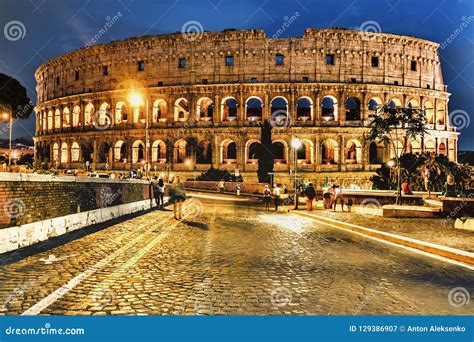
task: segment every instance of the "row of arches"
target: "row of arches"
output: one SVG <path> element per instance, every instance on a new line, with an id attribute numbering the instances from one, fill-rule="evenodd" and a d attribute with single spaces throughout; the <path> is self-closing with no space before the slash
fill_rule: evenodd
<path id="1" fill-rule="evenodd" d="M 112 109 L 109 103 L 104 102 L 96 109 L 92 103 L 85 104 L 83 119 L 81 115 L 81 107 L 77 105 L 73 106 L 71 112 L 68 107 L 64 107 L 62 111 L 58 108 L 40 114 L 40 126 L 44 131 L 56 128 L 98 125 L 102 127 L 106 125 L 128 123 L 145 123 L 143 108 L 133 108 L 124 101 L 118 101 Z M 176 100 L 171 108 L 165 99 L 157 99 L 152 104 L 150 119 L 152 123 L 171 121 L 188 121 L 191 117 L 191 103 L 187 98 L 181 97 Z M 340 106 L 336 97 L 332 95 L 327 95 L 322 97 L 319 105 L 321 109 L 321 119 L 325 121 L 337 121 L 341 119 Z M 426 122 L 430 125 L 436 124 L 445 125 L 446 108 L 444 103 L 438 103 L 436 108 L 431 100 L 426 100 L 423 104 L 426 114 Z M 250 96 L 245 100 L 244 120 L 257 121 L 263 118 L 264 101 L 257 96 Z M 315 120 L 315 108 L 313 100 L 309 97 L 303 96 L 296 100 L 296 120 L 302 121 Z M 214 117 L 215 107 L 214 101 L 208 97 L 202 97 L 197 101 L 194 118 L 199 121 L 212 121 Z M 358 97 L 354 96 L 345 97 L 344 104 L 345 112 L 343 118 L 347 121 L 362 120 L 363 105 Z M 225 121 L 232 121 L 237 120 L 239 103 L 235 97 L 225 96 L 220 103 L 220 120 Z M 283 96 L 277 96 L 270 101 L 270 113 L 272 120 L 277 116 L 288 116 L 290 112 L 288 100 Z M 380 97 L 371 97 L 365 105 L 367 110 L 374 111 L 384 103 Z M 402 106 L 402 101 L 396 97 L 392 97 L 388 103 L 396 108 Z M 407 102 L 407 107 L 414 108 L 421 108 L 418 100 L 412 99 Z"/>

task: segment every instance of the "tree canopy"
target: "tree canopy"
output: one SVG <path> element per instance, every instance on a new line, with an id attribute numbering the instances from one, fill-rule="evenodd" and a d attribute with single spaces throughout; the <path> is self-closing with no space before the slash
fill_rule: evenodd
<path id="1" fill-rule="evenodd" d="M 0 73 L 0 108 L 3 110 L 11 110 L 13 114 L 13 119 L 25 119 L 29 117 L 33 110 L 34 106 L 27 94 L 26 88 L 20 84 L 17 80 L 7 75 Z"/>

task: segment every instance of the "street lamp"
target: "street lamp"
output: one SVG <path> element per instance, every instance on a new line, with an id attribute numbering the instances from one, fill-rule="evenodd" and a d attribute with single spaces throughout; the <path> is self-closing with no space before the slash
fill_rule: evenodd
<path id="1" fill-rule="evenodd" d="M 291 141 L 291 145 L 294 151 L 294 187 L 295 191 L 294 198 L 295 210 L 298 209 L 298 201 L 297 182 L 297 151 L 302 145 L 301 140 L 295 137 Z"/>
<path id="2" fill-rule="evenodd" d="M 149 138 L 148 140 L 149 116 L 149 109 L 148 96 L 144 96 L 146 97 L 145 102 L 145 158 L 145 177 L 148 177 L 148 173 L 149 165 L 148 160 Z M 129 101 L 132 106 L 136 109 L 138 109 L 143 103 L 143 95 L 136 91 L 134 91 L 130 94 L 129 99 Z"/>
<path id="3" fill-rule="evenodd" d="M 11 113 L 5 112 L 3 113 L 2 114 L 2 118 L 5 120 L 9 120 L 9 150 L 8 161 L 8 165 L 11 166 L 12 145 L 12 132 L 13 120 L 13 116 Z"/>

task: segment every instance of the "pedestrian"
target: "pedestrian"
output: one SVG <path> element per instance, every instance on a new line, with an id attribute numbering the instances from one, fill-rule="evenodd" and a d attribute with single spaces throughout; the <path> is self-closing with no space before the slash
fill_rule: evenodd
<path id="1" fill-rule="evenodd" d="M 428 193 L 428 197 L 431 197 L 431 189 L 430 184 L 431 172 L 428 166 L 425 166 L 424 170 L 422 171 L 422 175 L 424 183 L 425 191 L 429 192 Z"/>
<path id="2" fill-rule="evenodd" d="M 236 186 L 236 190 L 237 196 L 240 196 L 241 186 L 242 185 L 238 184 Z"/>
<path id="3" fill-rule="evenodd" d="M 442 196 L 447 197 L 457 197 L 457 191 L 454 177 L 452 175 L 448 175 L 447 178 L 446 182 L 444 186 L 444 190 Z"/>
<path id="4" fill-rule="evenodd" d="M 224 193 L 225 188 L 225 184 L 224 180 L 221 180 L 218 185 L 219 189 L 220 194 L 221 193 Z"/>
<path id="5" fill-rule="evenodd" d="M 270 210 L 271 198 L 271 191 L 269 187 L 270 186 L 266 184 L 264 187 L 263 192 L 263 199 L 265 206 L 265 208 L 266 210 Z"/>
<path id="6" fill-rule="evenodd" d="M 312 211 L 313 209 L 313 200 L 315 199 L 316 195 L 316 191 L 312 183 L 309 183 L 305 190 L 305 192 L 307 199 L 307 209 L 308 211 Z"/>
<path id="7" fill-rule="evenodd" d="M 157 204 L 162 210 L 164 207 L 164 202 L 165 186 L 164 182 L 162 178 L 161 177 L 158 181 L 157 188 Z"/>
<path id="8" fill-rule="evenodd" d="M 403 182 L 402 180 L 401 189 L 403 194 L 408 195 L 412 195 L 413 193 L 411 189 L 410 183 L 408 179 L 409 178 L 404 178 Z"/>
<path id="9" fill-rule="evenodd" d="M 158 205 L 158 188 L 157 190 L 158 184 L 158 178 L 156 175 L 151 181 L 151 185 L 153 193 L 153 197 L 155 200 L 157 207 Z"/>
<path id="10" fill-rule="evenodd" d="M 342 190 L 339 185 L 333 185 L 334 191 L 333 211 L 336 211 L 337 207 L 337 203 L 340 202 L 341 204 L 341 211 L 344 211 L 344 202 Z"/>
<path id="11" fill-rule="evenodd" d="M 181 181 L 180 176 L 176 176 L 173 181 L 172 188 L 171 186 L 170 193 L 171 201 L 173 202 L 174 218 L 178 220 L 182 220 L 182 205 L 186 198 L 184 186 L 182 182 Z"/>
<path id="12" fill-rule="evenodd" d="M 326 188 L 325 189 L 323 192 L 323 197 L 324 209 L 330 209 L 332 204 L 332 197 L 331 192 L 333 188 L 330 186 Z"/>
<path id="13" fill-rule="evenodd" d="M 280 184 L 278 184 L 274 187 L 273 192 L 275 208 L 275 211 L 278 211 L 278 207 L 280 202 L 280 198 L 282 190 Z"/>

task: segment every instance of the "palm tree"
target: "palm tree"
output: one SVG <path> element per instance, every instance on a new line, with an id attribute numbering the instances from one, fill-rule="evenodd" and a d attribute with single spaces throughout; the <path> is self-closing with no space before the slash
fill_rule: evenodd
<path id="1" fill-rule="evenodd" d="M 367 141 L 380 141 L 386 146 L 392 146 L 395 152 L 397 171 L 397 189 L 396 204 L 400 204 L 401 200 L 401 175 L 400 156 L 406 153 L 408 142 L 419 137 L 423 138 L 427 133 L 425 126 L 425 111 L 420 109 L 397 107 L 392 104 L 387 104 L 377 108 L 376 113 L 369 116 L 370 120 L 369 126 L 370 130 L 366 136 Z M 398 145 L 401 140 L 401 146 Z"/>

